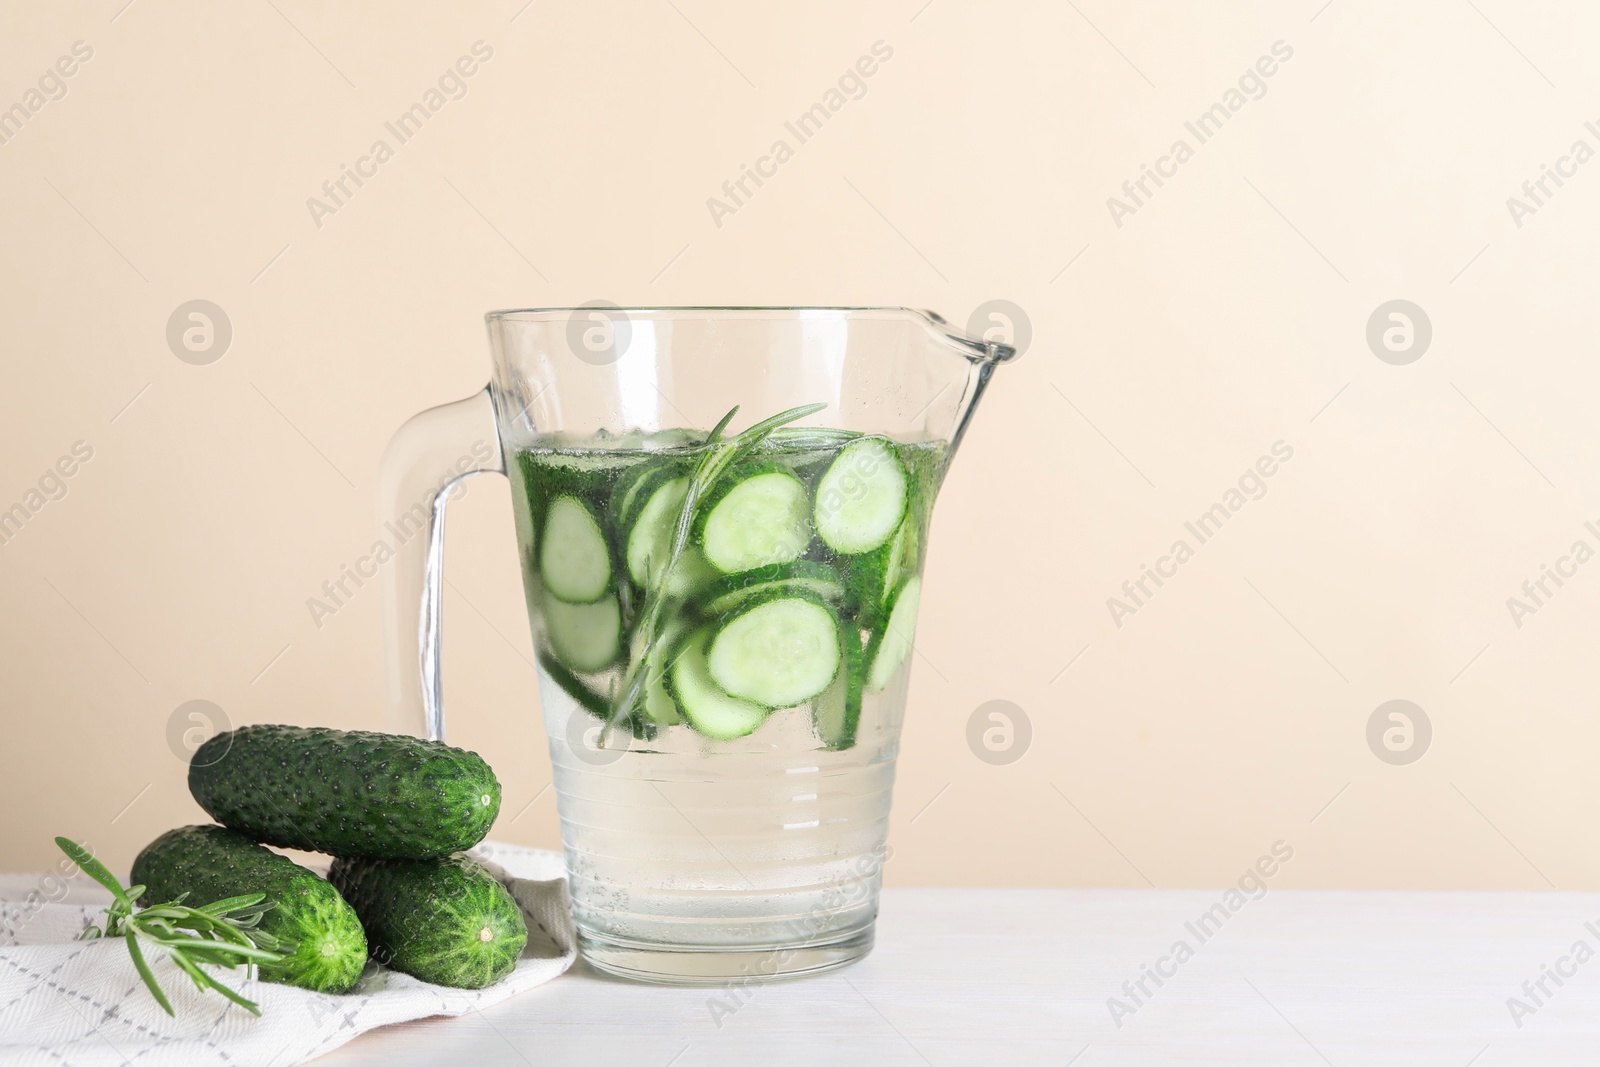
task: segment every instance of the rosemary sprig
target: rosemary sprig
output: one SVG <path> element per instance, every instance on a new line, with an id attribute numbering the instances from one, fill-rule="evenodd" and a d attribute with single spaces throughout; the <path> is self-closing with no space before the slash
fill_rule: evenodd
<path id="1" fill-rule="evenodd" d="M 700 503 L 729 468 L 759 446 L 773 430 L 826 409 L 826 403 L 817 402 L 793 408 L 770 417 L 725 440 L 720 437 L 738 411 L 737 405 L 728 411 L 708 435 L 703 446 L 705 450 L 692 475 L 677 521 L 671 551 L 652 588 L 647 591 L 637 631 L 643 640 L 643 653 L 634 658 L 622 681 L 621 693 L 597 742 L 597 747 L 605 748 L 611 733 L 634 707 L 648 673 L 647 667 L 657 650 L 659 635 L 656 628 L 667 598 L 666 590 L 685 547 Z"/>
<path id="2" fill-rule="evenodd" d="M 244 964 L 248 977 L 256 965 L 284 960 L 278 939 L 258 928 L 262 916 L 275 905 L 259 893 L 239 895 L 199 907 L 184 906 L 185 894 L 173 901 L 134 911 L 134 903 L 145 893 L 144 885 L 124 889 L 110 871 L 82 846 L 64 837 L 55 837 L 56 844 L 83 871 L 113 894 L 104 929 L 91 924 L 80 937 L 86 939 L 122 937 L 137 971 L 157 1002 L 169 1016 L 176 1014 L 152 973 L 140 945 L 141 939 L 165 952 L 201 991 L 213 990 L 256 1015 L 261 1014 L 257 1005 L 200 969 L 201 963 L 231 968 Z"/>

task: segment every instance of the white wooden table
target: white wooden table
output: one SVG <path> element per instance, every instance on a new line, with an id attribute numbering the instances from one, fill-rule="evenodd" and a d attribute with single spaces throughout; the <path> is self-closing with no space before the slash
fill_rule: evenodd
<path id="1" fill-rule="evenodd" d="M 456 1063 L 476 1067 L 772 1065 L 1117 1065 L 1382 1065 L 1457 1067 L 1600 1062 L 1600 958 L 1562 963 L 1562 986 L 1547 978 L 1538 1005 L 1521 990 L 1583 941 L 1600 953 L 1600 894 L 1333 892 L 1275 890 L 1245 904 L 1203 942 L 1187 925 L 1222 899 L 1222 891 L 894 890 L 885 891 L 876 949 L 867 960 L 831 975 L 758 987 L 742 1002 L 716 990 L 648 986 L 609 979 L 580 964 L 566 977 L 474 1016 L 414 1022 L 370 1033 L 318 1061 L 319 1067 Z M 1146 977 L 1138 1005 L 1124 989 L 1181 940 L 1194 952 L 1159 986 Z M 1516 1023 L 1506 1003 L 1515 995 L 1535 1010 Z M 1114 995 L 1134 1010 L 1115 1023 L 1106 1001 Z"/>

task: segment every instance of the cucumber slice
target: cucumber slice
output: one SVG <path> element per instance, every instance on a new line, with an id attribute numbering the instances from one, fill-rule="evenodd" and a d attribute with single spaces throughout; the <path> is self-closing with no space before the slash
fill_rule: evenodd
<path id="1" fill-rule="evenodd" d="M 666 665 L 659 667 L 652 665 L 650 675 L 647 680 L 643 700 L 643 707 L 645 715 L 659 726 L 670 726 L 679 724 L 682 720 L 680 713 L 665 684 Z"/>
<path id="2" fill-rule="evenodd" d="M 907 579 L 894 598 L 885 626 L 874 634 L 867 651 L 868 666 L 867 689 L 875 693 L 887 687 L 912 650 L 920 596 L 920 577 L 914 575 Z"/>
<path id="3" fill-rule="evenodd" d="M 564 495 L 555 498 L 547 511 L 541 538 L 539 565 L 545 588 L 554 596 L 570 604 L 586 604 L 599 601 L 610 588 L 612 571 L 609 550 L 599 524 L 590 508 L 577 497 Z"/>
<path id="4" fill-rule="evenodd" d="M 699 542 L 708 561 L 722 573 L 731 574 L 770 564 L 791 562 L 801 556 L 811 538 L 810 508 L 805 485 L 785 467 L 768 465 L 751 469 L 730 479 L 732 484 L 715 499 L 709 502 L 699 529 Z"/>
<path id="5" fill-rule="evenodd" d="M 541 645 L 536 652 L 536 657 L 550 679 L 583 709 L 601 720 L 609 719 L 610 714 L 609 703 L 605 697 L 587 685 L 549 650 Z"/>
<path id="6" fill-rule="evenodd" d="M 543 613 L 547 633 L 555 654 L 569 668 L 580 673 L 592 673 L 604 670 L 616 663 L 621 646 L 621 611 L 615 595 L 590 604 L 573 604 L 548 595 L 544 598 Z"/>
<path id="7" fill-rule="evenodd" d="M 708 672 L 706 647 L 711 637 L 711 629 L 698 630 L 687 638 L 669 667 L 666 678 L 667 688 L 687 722 L 699 733 L 717 740 L 729 740 L 748 735 L 765 721 L 768 710 L 757 704 L 730 696 L 716 685 Z"/>
<path id="8" fill-rule="evenodd" d="M 729 695 L 773 708 L 797 706 L 822 692 L 836 676 L 842 656 L 837 618 L 819 599 L 791 594 L 756 601 L 720 625 L 712 637 L 706 656 L 709 675 Z"/>
<path id="9" fill-rule="evenodd" d="M 863 656 L 859 634 L 849 627 L 841 624 L 839 637 L 843 658 L 839 671 L 828 687 L 815 701 L 812 708 L 813 728 L 826 749 L 838 751 L 855 745 L 862 705 L 864 679 Z"/>
<path id="10" fill-rule="evenodd" d="M 657 486 L 666 479 L 683 473 L 681 460 L 648 458 L 641 460 L 618 477 L 606 510 L 613 522 L 622 523 L 632 518 L 642 493 Z"/>
<path id="11" fill-rule="evenodd" d="M 883 583 L 880 598 L 884 610 L 888 609 L 891 592 L 897 588 L 907 570 L 916 571 L 920 564 L 920 539 L 918 525 L 908 514 L 887 551 L 883 573 Z"/>
<path id="12" fill-rule="evenodd" d="M 682 719 L 676 704 L 666 686 L 666 674 L 676 656 L 681 650 L 682 638 L 687 628 L 685 623 L 675 618 L 664 626 L 652 661 L 647 665 L 641 700 L 642 709 L 646 717 L 660 726 L 678 725 Z M 634 642 L 633 661 L 637 662 L 643 652 L 636 637 Z"/>
<path id="13" fill-rule="evenodd" d="M 860 625 L 865 629 L 876 630 L 888 616 L 894 596 L 906 576 L 920 568 L 920 526 L 916 514 L 908 514 L 888 545 L 872 553 L 853 557 L 849 571 L 849 606 L 857 612 Z"/>
<path id="14" fill-rule="evenodd" d="M 706 559 L 701 549 L 691 543 L 684 548 L 667 584 L 667 594 L 672 597 L 682 598 L 694 595 L 720 577 L 719 573 Z"/>
<path id="15" fill-rule="evenodd" d="M 818 483 L 814 515 L 815 526 L 823 541 L 836 553 L 851 555 L 869 552 L 886 543 L 899 526 L 906 512 L 909 495 L 909 477 L 892 444 L 882 437 L 866 437 L 843 447 Z"/>
<path id="16" fill-rule="evenodd" d="M 721 616 L 755 596 L 799 591 L 810 592 L 834 604 L 844 598 L 846 586 L 835 571 L 825 564 L 802 560 L 794 563 L 764 567 L 720 578 L 707 588 L 697 607 L 699 612 L 709 617 Z"/>
<path id="17" fill-rule="evenodd" d="M 660 568 L 669 560 L 678 521 L 690 482 L 689 477 L 675 477 L 663 482 L 650 493 L 628 533 L 626 543 L 626 559 L 630 576 L 637 585 L 649 589 Z"/>

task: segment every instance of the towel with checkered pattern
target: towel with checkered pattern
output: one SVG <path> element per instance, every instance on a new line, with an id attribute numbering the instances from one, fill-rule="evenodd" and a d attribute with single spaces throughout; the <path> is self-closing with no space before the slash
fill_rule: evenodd
<path id="1" fill-rule="evenodd" d="M 254 1016 L 214 993 L 203 994 L 160 951 L 145 950 L 153 971 L 177 1014 L 168 1017 L 141 983 L 122 940 L 77 941 L 86 926 L 100 923 L 110 896 L 79 873 L 67 887 L 58 876 L 0 874 L 0 1064 L 67 1064 L 79 1067 L 133 1063 L 143 1067 L 212 1063 L 246 1067 L 287 1067 L 314 1058 L 375 1027 L 435 1015 L 461 1015 L 498 1002 L 557 977 L 573 963 L 576 951 L 562 858 L 559 854 L 485 842 L 473 853 L 502 879 L 522 909 L 530 932 L 527 948 L 511 976 L 483 990 L 455 990 L 372 965 L 352 993 L 337 996 L 244 979 L 242 970 L 222 972 L 221 979 L 260 1005 L 261 1017 Z"/>

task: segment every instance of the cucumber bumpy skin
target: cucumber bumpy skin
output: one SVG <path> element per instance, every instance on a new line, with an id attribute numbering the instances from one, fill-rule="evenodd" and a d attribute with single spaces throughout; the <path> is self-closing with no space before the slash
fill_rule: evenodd
<path id="1" fill-rule="evenodd" d="M 464 855 L 440 860 L 335 860 L 329 878 L 355 909 L 370 938 L 373 959 L 432 984 L 477 990 L 501 980 L 513 970 L 528 938 L 522 913 L 508 891 L 482 866 Z"/>
<path id="2" fill-rule="evenodd" d="M 498 813 L 502 788 L 486 762 L 475 753 L 411 736 L 276 725 L 252 725 L 215 735 L 194 751 L 189 770 L 189 788 L 197 802 L 217 821 L 266 844 L 365 858 L 417 858 L 446 855 L 472 847 L 486 836 Z"/>
<path id="3" fill-rule="evenodd" d="M 324 993 L 345 993 L 359 980 L 368 955 L 368 942 L 355 912 L 332 885 L 309 870 L 235 832 L 218 826 L 195 825 L 168 831 L 145 848 L 134 861 L 131 883 L 147 887 L 140 903 L 151 904 L 172 900 L 185 893 L 185 905 L 198 907 L 233 896 L 261 892 L 275 905 L 262 916 L 259 929 L 279 939 L 288 959 L 259 968 L 261 980 L 298 986 Z"/>

